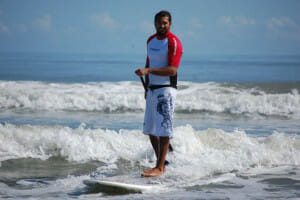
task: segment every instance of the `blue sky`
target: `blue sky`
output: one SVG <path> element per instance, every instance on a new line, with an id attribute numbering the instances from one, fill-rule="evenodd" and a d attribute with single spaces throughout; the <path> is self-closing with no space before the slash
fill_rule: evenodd
<path id="1" fill-rule="evenodd" d="M 173 20 L 172 32 L 176 34 L 182 42 L 185 54 L 300 54 L 300 0 L 250 0 L 246 1 L 240 0 L 178 0 L 159 0 L 84 0 L 49 0 L 45 1 L 35 0 L 18 1 L 14 0 L 0 0 L 0 52 L 54 52 L 77 53 L 123 53 L 144 54 L 146 50 L 146 41 L 148 36 L 154 32 L 153 19 L 156 12 L 165 9 L 171 12 Z"/>

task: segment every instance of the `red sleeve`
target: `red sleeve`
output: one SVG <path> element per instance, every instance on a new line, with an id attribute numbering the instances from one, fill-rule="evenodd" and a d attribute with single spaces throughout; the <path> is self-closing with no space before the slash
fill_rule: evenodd
<path id="1" fill-rule="evenodd" d="M 168 39 L 168 62 L 169 66 L 173 66 L 178 68 L 181 58 L 183 50 L 182 45 L 180 41 L 175 35 L 171 35 Z"/>

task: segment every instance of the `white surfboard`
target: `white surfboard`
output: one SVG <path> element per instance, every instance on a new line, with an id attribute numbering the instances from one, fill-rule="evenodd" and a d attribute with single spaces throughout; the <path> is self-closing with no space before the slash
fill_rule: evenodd
<path id="1" fill-rule="evenodd" d="M 153 189 L 153 186 L 149 185 L 141 185 L 131 184 L 123 182 L 112 181 L 106 180 L 102 180 L 93 179 L 89 180 L 85 180 L 82 182 L 86 185 L 94 188 L 94 190 L 98 190 L 101 192 L 123 193 L 142 193 L 150 190 Z"/>

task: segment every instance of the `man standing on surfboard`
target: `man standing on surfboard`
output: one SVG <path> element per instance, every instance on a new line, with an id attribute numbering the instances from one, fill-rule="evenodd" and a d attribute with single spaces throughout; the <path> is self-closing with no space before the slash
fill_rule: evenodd
<path id="1" fill-rule="evenodd" d="M 141 76 L 146 75 L 146 85 L 147 89 L 146 94 L 146 107 L 143 130 L 143 133 L 149 135 L 151 143 L 157 158 L 157 162 L 154 168 L 145 170 L 141 175 L 145 177 L 161 176 L 166 170 L 165 165 L 165 161 L 169 145 L 169 140 L 173 133 L 173 116 L 175 103 L 177 84 L 177 69 L 178 69 L 182 53 L 183 52 L 181 43 L 177 37 L 170 32 L 172 21 L 171 14 L 167 11 L 161 11 L 155 15 L 154 23 L 156 30 L 156 34 L 151 35 L 147 41 L 147 58 L 145 68 L 140 68 L 135 71 L 136 75 Z"/>

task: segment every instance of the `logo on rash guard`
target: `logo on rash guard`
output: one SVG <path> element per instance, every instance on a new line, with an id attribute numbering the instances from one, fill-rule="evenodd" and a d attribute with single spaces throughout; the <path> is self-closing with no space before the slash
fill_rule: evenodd
<path id="1" fill-rule="evenodd" d="M 154 48 L 149 48 L 153 51 L 160 51 L 160 49 Z"/>

